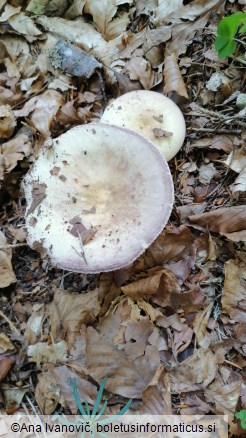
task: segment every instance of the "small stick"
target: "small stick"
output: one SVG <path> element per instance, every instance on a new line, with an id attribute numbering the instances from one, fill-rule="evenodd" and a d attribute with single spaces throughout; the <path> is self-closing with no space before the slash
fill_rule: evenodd
<path id="1" fill-rule="evenodd" d="M 4 313 L 0 310 L 0 317 L 2 317 L 9 325 L 12 331 L 13 331 L 19 335 L 20 337 L 21 335 L 21 334 L 15 326 Z"/>
<path id="2" fill-rule="evenodd" d="M 21 243 L 17 244 L 8 244 L 0 246 L 0 250 L 10 249 L 26 246 L 28 246 L 27 243 Z"/>

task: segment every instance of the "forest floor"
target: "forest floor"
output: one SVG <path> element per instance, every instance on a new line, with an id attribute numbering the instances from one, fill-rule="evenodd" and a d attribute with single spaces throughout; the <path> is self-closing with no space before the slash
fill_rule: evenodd
<path id="1" fill-rule="evenodd" d="M 246 196 L 245 104 L 240 106 L 240 100 L 245 92 L 245 40 L 239 38 L 235 54 L 220 60 L 214 48 L 217 26 L 222 17 L 246 9 L 237 1 L 209 0 L 182 1 L 132 0 L 16 1 L 0 0 L 0 179 L 0 218 L 1 222 L 0 243 L 0 397 L 1 413 L 23 412 L 49 414 L 55 411 L 76 414 L 77 406 L 74 398 L 71 378 L 75 378 L 80 399 L 93 405 L 100 383 L 107 376 L 104 396 L 111 414 L 132 400 L 130 413 L 213 415 L 229 415 L 230 437 L 245 436 L 245 430 L 234 415 L 246 409 L 245 373 L 246 367 L 246 246 Z M 181 150 L 169 163 L 175 187 L 175 203 L 167 226 L 150 248 L 128 268 L 98 275 L 71 273 L 51 266 L 49 259 L 30 248 L 26 242 L 25 217 L 25 199 L 20 187 L 22 179 L 39 153 L 45 139 L 55 138 L 74 126 L 99 120 L 107 103 L 124 93 L 138 89 L 148 89 L 167 95 L 176 102 L 184 114 L 187 130 L 185 142 Z M 87 52 L 88 56 L 78 74 L 67 59 L 62 69 L 56 68 L 50 54 L 57 40 L 65 40 Z"/>

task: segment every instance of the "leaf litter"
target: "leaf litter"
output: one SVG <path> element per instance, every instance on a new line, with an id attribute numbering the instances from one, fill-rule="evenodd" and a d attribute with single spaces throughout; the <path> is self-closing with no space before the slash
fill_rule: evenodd
<path id="1" fill-rule="evenodd" d="M 83 0 L 52 2 L 31 0 L 23 3 L 0 1 L 0 134 L 0 201 L 1 205 L 0 264 L 1 309 L 0 360 L 1 397 L 4 397 L 3 408 L 7 413 L 25 409 L 50 415 L 58 408 L 65 413 L 76 413 L 77 409 L 72 390 L 71 379 L 76 378 L 78 393 L 82 401 L 93 404 L 102 379 L 107 376 L 104 398 L 108 400 L 108 412 L 114 412 L 132 398 L 131 413 L 172 414 L 229 414 L 229 436 L 243 436 L 243 432 L 233 420 L 237 408 L 246 409 L 243 381 L 246 363 L 245 303 L 246 299 L 245 242 L 246 238 L 245 175 L 245 110 L 237 105 L 238 96 L 245 95 L 243 48 L 240 44 L 236 57 L 220 60 L 214 50 L 216 27 L 221 16 L 246 9 L 239 3 L 220 0 L 200 1 L 147 1 Z M 169 163 L 175 186 L 175 205 L 169 223 L 149 249 L 128 268 L 96 276 L 71 273 L 52 268 L 45 256 L 29 249 L 25 242 L 24 219 L 25 200 L 20 189 L 21 180 L 37 156 L 44 141 L 58 136 L 75 125 L 100 119 L 106 102 L 133 89 L 151 89 L 166 94 L 180 105 L 186 119 L 187 133 L 185 144 L 177 156 Z M 34 209 L 45 194 L 45 187 L 37 187 Z M 156 137 L 170 134 L 158 130 Z"/>

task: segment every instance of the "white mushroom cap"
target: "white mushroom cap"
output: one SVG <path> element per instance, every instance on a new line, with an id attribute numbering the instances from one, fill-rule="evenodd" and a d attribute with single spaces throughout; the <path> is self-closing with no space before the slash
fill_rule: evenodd
<path id="1" fill-rule="evenodd" d="M 172 100 L 161 94 L 153 91 L 143 90 L 137 90 L 125 94 L 116 99 L 106 107 L 101 119 L 101 123 L 107 123 L 127 128 L 136 131 L 154 143 L 159 149 L 167 161 L 175 156 L 182 146 L 185 138 L 186 129 L 183 115 L 178 106 Z"/>
<path id="2" fill-rule="evenodd" d="M 43 148 L 41 154 L 24 178 L 23 185 L 27 203 L 26 216 L 26 224 L 29 244 L 32 248 L 40 250 L 45 249 L 54 265 L 67 270 L 92 273 L 114 270 L 129 265 L 150 245 L 163 229 L 171 213 L 173 202 L 173 183 L 167 163 L 154 145 L 141 136 L 126 129 L 99 123 L 92 123 L 73 128 L 53 141 L 52 146 Z"/>

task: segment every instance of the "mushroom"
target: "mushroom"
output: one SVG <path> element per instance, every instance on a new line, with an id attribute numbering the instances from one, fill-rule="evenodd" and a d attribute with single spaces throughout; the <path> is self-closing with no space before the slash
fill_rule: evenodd
<path id="1" fill-rule="evenodd" d="M 156 147 L 145 138 L 129 130 L 107 124 L 91 123 L 73 128 L 43 147 L 38 158 L 24 178 L 22 185 L 26 198 L 26 225 L 29 245 L 34 249 L 48 253 L 53 265 L 74 272 L 95 273 L 114 270 L 130 265 L 155 239 L 163 229 L 171 213 L 173 202 L 173 184 L 168 165 Z"/>
<path id="2" fill-rule="evenodd" d="M 180 149 L 184 141 L 186 131 L 184 118 L 179 108 L 172 100 L 161 94 L 153 91 L 143 90 L 137 90 L 125 94 L 116 99 L 110 104 L 106 108 L 101 118 L 101 122 L 119 126 L 127 128 L 137 132 L 144 136 L 155 144 L 159 149 L 167 161 L 174 157 Z"/>

